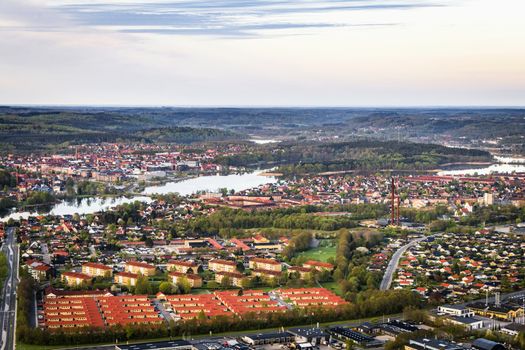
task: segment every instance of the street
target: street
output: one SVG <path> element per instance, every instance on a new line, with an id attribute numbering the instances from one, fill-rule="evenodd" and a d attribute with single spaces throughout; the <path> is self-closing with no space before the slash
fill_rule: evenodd
<path id="1" fill-rule="evenodd" d="M 397 250 L 393 255 L 386 269 L 380 286 L 380 290 L 388 290 L 390 287 L 392 282 L 393 276 L 397 268 L 400 259 L 405 252 L 411 247 L 418 243 L 427 239 L 429 237 L 421 237 L 412 240 L 408 243 Z"/>
<path id="2" fill-rule="evenodd" d="M 14 234 L 14 228 L 7 228 L 5 240 L 1 250 L 6 255 L 9 266 L 9 272 L 3 287 L 1 298 L 0 310 L 0 325 L 2 333 L 0 350 L 10 350 L 15 348 L 15 334 L 16 312 L 16 289 L 18 282 L 18 258 L 19 260 L 18 248 Z"/>

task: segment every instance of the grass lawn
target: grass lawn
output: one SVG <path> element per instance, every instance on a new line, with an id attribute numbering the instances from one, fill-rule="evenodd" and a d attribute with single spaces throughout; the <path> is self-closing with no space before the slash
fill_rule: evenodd
<path id="1" fill-rule="evenodd" d="M 92 344 L 70 345 L 66 346 L 62 345 L 47 346 L 35 345 L 29 345 L 17 342 L 16 346 L 17 350 L 45 350 L 68 349 L 83 347 L 91 347 L 107 345 L 115 345 L 114 343 L 110 344 L 107 343 L 103 344 Z M 381 319 L 381 317 L 372 317 L 353 320 L 339 321 L 324 323 L 320 323 L 320 326 L 325 327 L 338 324 L 344 325 L 345 324 L 359 324 L 366 321 L 371 322 L 377 321 Z M 243 331 L 220 333 L 213 334 L 213 336 L 239 336 L 245 334 L 251 334 L 263 331 L 277 331 L 277 328 L 268 328 L 264 329 L 250 330 Z M 137 343 L 154 342 L 159 341 L 170 340 L 170 338 L 159 338 L 155 339 L 147 339 L 134 341 L 130 341 L 129 344 Z M 208 334 L 204 334 L 202 335 L 198 335 L 192 336 L 193 339 L 206 338 L 211 336 Z M 402 314 L 396 314 L 394 315 L 385 315 L 386 318 L 398 317 Z M 313 324 L 304 325 L 294 326 L 295 327 L 305 327 L 316 326 Z"/>
<path id="2" fill-rule="evenodd" d="M 325 262 L 331 257 L 335 258 L 336 254 L 336 247 L 320 247 L 312 249 L 302 252 L 297 255 L 301 257 L 305 257 L 308 259 L 316 260 Z"/>
<path id="3" fill-rule="evenodd" d="M 326 283 L 321 283 L 322 286 L 327 289 L 330 290 L 336 294 L 340 296 L 342 296 L 342 291 L 340 286 L 339 283 L 335 282 L 324 282 Z"/>

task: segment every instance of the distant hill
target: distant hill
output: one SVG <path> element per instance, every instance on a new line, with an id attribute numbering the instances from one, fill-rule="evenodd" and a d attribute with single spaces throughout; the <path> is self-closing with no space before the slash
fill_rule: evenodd
<path id="1" fill-rule="evenodd" d="M 6 108 L 0 108 L 0 150 L 12 152 L 37 151 L 74 144 L 102 142 L 127 141 L 154 143 L 180 143 L 184 144 L 196 142 L 232 140 L 241 139 L 240 135 L 231 131 L 213 128 L 176 126 L 174 122 L 167 122 L 153 116 L 128 114 L 115 111 L 81 111 L 63 110 L 57 111 L 44 109 Z"/>
<path id="2" fill-rule="evenodd" d="M 523 138 L 525 134 L 525 109 L 506 109 L 430 108 L 422 109 L 400 108 L 188 108 L 162 107 L 157 108 L 119 107 L 0 107 L 0 147 L 21 150 L 33 150 L 63 143 L 112 141 L 117 139 L 130 140 L 144 140 L 148 142 L 178 142 L 187 143 L 211 140 L 230 140 L 252 135 L 271 138 L 277 137 L 300 140 L 318 140 L 329 139 L 350 140 L 363 137 L 384 140 L 401 140 L 425 143 L 459 142 L 463 146 L 477 148 L 492 147 L 496 141 L 496 146 L 514 153 L 525 153 Z"/>

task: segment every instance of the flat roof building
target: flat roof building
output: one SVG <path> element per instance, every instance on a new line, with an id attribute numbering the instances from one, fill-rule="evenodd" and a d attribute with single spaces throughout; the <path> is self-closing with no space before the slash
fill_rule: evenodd
<path id="1" fill-rule="evenodd" d="M 193 348 L 190 342 L 183 340 L 176 340 L 174 341 L 170 341 L 152 342 L 136 344 L 116 345 L 115 348 L 117 350 L 190 350 Z"/>

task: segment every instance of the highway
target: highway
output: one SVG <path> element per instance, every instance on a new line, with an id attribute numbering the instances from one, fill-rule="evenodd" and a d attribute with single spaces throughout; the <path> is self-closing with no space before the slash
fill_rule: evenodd
<path id="1" fill-rule="evenodd" d="M 388 290 L 390 287 L 392 282 L 393 276 L 397 268 L 400 259 L 405 252 L 411 247 L 422 241 L 426 240 L 429 237 L 425 237 L 415 238 L 405 245 L 399 248 L 393 255 L 386 269 L 384 274 L 383 279 L 380 285 L 380 290 Z"/>
<path id="2" fill-rule="evenodd" d="M 15 334 L 16 312 L 16 289 L 18 282 L 18 273 L 19 259 L 18 246 L 14 234 L 14 228 L 7 228 L 4 242 L 2 246 L 1 251 L 6 255 L 9 266 L 9 271 L 8 276 L 5 281 L 1 295 L 0 306 L 0 317 L 1 341 L 0 350 L 11 350 L 15 348 Z"/>

